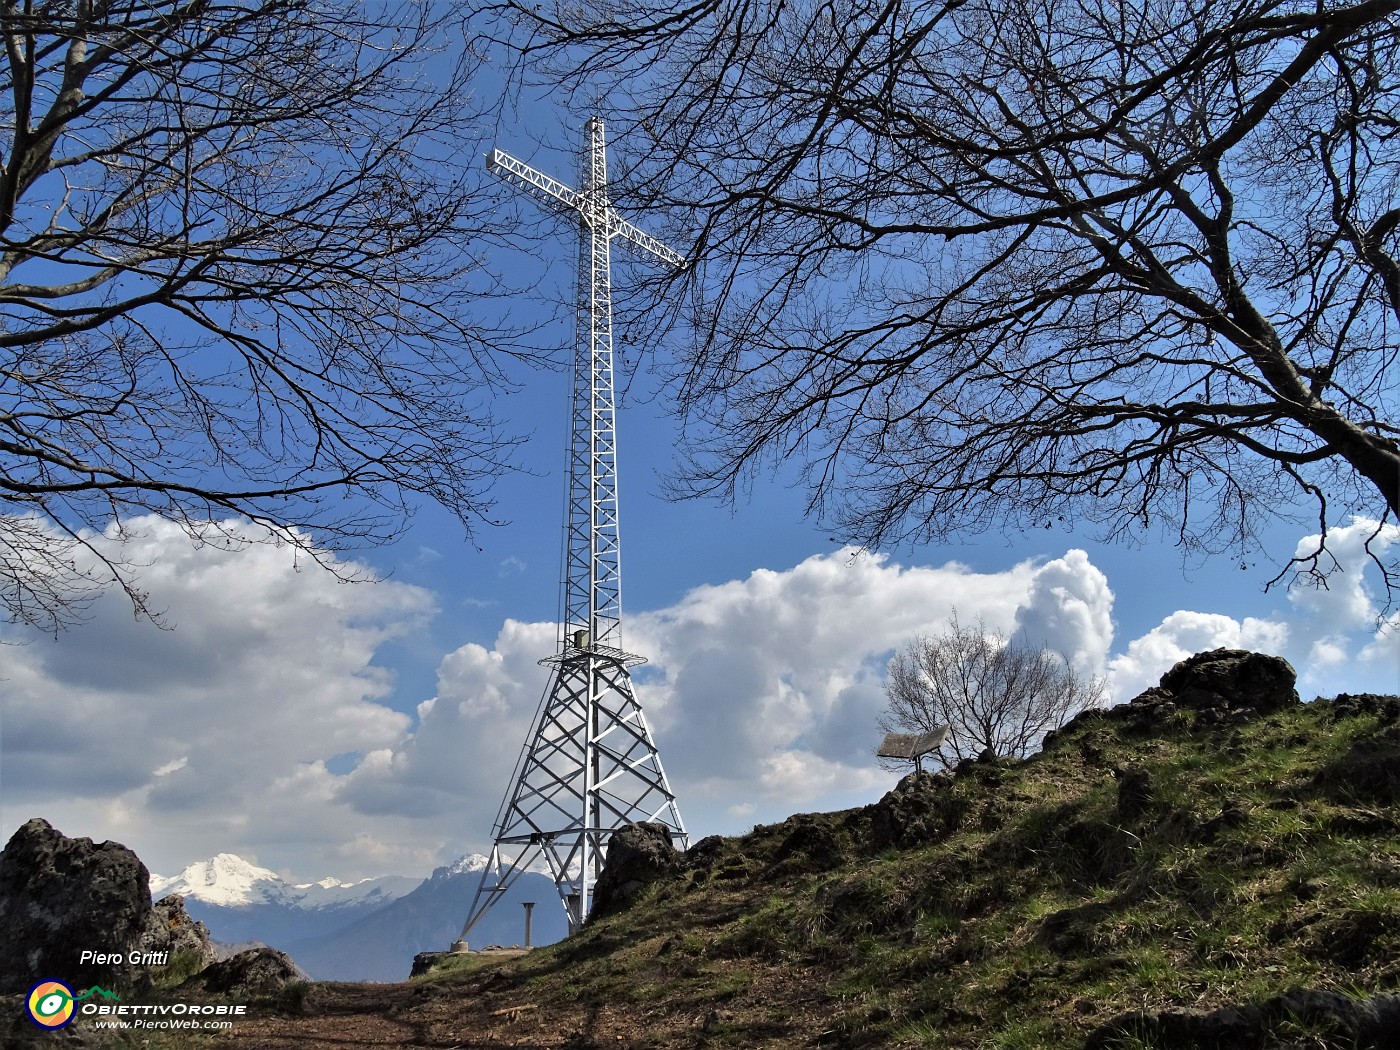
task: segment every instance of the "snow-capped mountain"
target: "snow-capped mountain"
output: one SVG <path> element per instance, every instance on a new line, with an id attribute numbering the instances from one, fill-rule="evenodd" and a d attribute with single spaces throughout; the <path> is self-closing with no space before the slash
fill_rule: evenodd
<path id="1" fill-rule="evenodd" d="M 181 873 L 170 878 L 152 874 L 150 882 L 153 901 L 177 893 L 185 897 L 185 906 L 191 917 L 206 924 L 215 940 L 226 943 L 255 940 L 277 947 L 292 939 L 320 936 L 341 928 L 389 904 L 415 889 L 422 880 L 399 875 L 348 883 L 330 877 L 314 883 L 293 884 L 269 870 L 250 863 L 233 854 L 224 853 L 186 867 Z"/>
<path id="2" fill-rule="evenodd" d="M 330 877 L 313 883 L 291 884 L 270 870 L 256 866 L 233 854 L 221 853 L 210 859 L 192 864 L 172 878 L 151 874 L 150 884 L 153 901 L 175 893 L 217 907 L 242 907 L 261 904 L 281 905 L 311 910 L 346 906 L 381 906 L 412 891 L 421 880 L 395 875 L 347 883 Z"/>
<path id="3" fill-rule="evenodd" d="M 487 867 L 489 860 L 487 856 L 480 854 L 470 854 L 462 857 L 448 865 L 437 867 L 429 878 L 446 877 L 473 872 L 479 873 Z"/>
<path id="4" fill-rule="evenodd" d="M 222 943 L 258 942 L 287 951 L 315 980 L 404 980 L 416 951 L 446 949 L 459 932 L 489 858 L 473 853 L 436 869 L 425 881 L 396 875 L 347 883 L 331 877 L 314 883 L 294 884 L 233 854 L 224 853 L 189 866 L 174 877 L 151 876 L 152 900 L 181 893 L 190 917 L 205 923 L 215 941 Z M 539 946 L 563 937 L 568 930 L 552 879 L 539 873 L 537 865 L 525 873 L 473 933 L 473 944 L 518 943 L 524 938 L 520 902 L 531 899 L 541 904 L 534 919 L 533 942 Z"/>
<path id="5" fill-rule="evenodd" d="M 243 907 L 247 904 L 280 904 L 312 910 L 355 904 L 386 904 L 412 891 L 421 880 L 399 875 L 387 875 L 382 878 L 348 882 L 327 878 L 317 882 L 292 883 L 266 868 L 261 868 L 232 853 L 222 853 L 203 861 L 198 861 L 171 878 L 151 874 L 151 900 L 159 900 L 174 893 L 220 907 Z"/>

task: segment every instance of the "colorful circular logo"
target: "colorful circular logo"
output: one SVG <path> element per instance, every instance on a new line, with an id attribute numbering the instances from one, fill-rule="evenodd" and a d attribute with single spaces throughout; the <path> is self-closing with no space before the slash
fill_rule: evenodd
<path id="1" fill-rule="evenodd" d="M 29 1014 L 34 1023 L 44 1028 L 53 1030 L 65 1027 L 71 1023 L 75 1012 L 74 997 L 71 989 L 61 982 L 53 980 L 46 980 L 40 982 L 33 987 L 28 995 L 27 1006 Z"/>

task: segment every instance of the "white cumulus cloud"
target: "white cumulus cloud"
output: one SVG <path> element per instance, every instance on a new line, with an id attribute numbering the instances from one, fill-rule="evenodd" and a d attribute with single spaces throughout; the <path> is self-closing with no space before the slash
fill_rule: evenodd
<path id="1" fill-rule="evenodd" d="M 827 808 L 871 801 L 894 779 L 873 761 L 886 667 L 892 652 L 917 634 L 941 630 L 953 610 L 1000 630 L 1032 629 L 1081 662 L 1100 660 L 1111 642 L 1111 593 L 1103 576 L 1080 550 L 1043 564 L 1023 563 L 998 573 L 976 573 L 954 562 L 940 567 L 903 567 L 883 557 L 847 550 L 807 559 L 789 570 L 756 570 L 745 579 L 695 588 L 672 607 L 634 615 L 626 623 L 626 645 L 649 659 L 635 674 L 636 687 L 688 826 L 702 833 L 783 817 L 797 809 Z M 443 658 L 437 697 L 390 760 L 365 763 L 348 778 L 342 796 L 368 813 L 415 812 L 426 806 L 454 815 L 477 834 L 488 831 L 549 677 L 536 661 L 555 649 L 554 626 L 508 621 L 490 649 L 471 642 Z"/>
<path id="2" fill-rule="evenodd" d="M 407 735 L 413 719 L 381 702 L 392 688 L 392 675 L 373 661 L 382 643 L 423 623 L 435 607 L 428 591 L 392 582 L 344 584 L 320 568 L 301 568 L 292 547 L 258 542 L 233 551 L 216 544 L 194 544 L 178 527 L 157 518 L 140 518 L 127 522 L 125 554 L 142 568 L 140 583 L 163 614 L 165 630 L 135 619 L 123 594 L 110 592 L 94 603 L 90 621 L 55 638 L 32 635 L 3 649 L 3 821 L 12 829 L 33 815 L 44 816 L 66 833 L 124 840 L 154 867 L 174 868 L 223 850 L 252 854 L 287 842 L 300 851 L 333 850 L 359 816 L 347 807 L 327 810 L 333 782 L 322 761 L 335 754 L 393 747 Z M 222 527 L 235 547 L 258 534 L 230 521 Z M 93 542 L 114 552 L 120 540 L 113 529 Z"/>
<path id="3" fill-rule="evenodd" d="M 155 518 L 129 522 L 130 557 L 147 565 L 141 581 L 171 625 L 166 631 L 135 620 L 120 593 L 98 599 L 90 622 L 55 638 L 35 637 L 3 649 L 0 818 L 10 830 L 37 814 L 70 834 L 124 840 L 156 870 L 173 870 L 223 850 L 307 877 L 426 873 L 432 864 L 489 847 L 493 819 L 550 678 L 538 661 L 556 652 L 556 625 L 505 619 L 494 638 L 470 640 L 440 658 L 433 698 L 395 696 L 393 674 L 380 664 L 387 642 L 423 627 L 437 605 L 428 590 L 390 581 L 346 585 L 317 568 L 298 567 L 292 548 L 256 543 L 237 552 L 193 544 L 180 530 Z M 800 811 L 869 803 L 895 781 L 873 762 L 888 658 L 916 634 L 940 632 L 952 614 L 1063 652 L 1082 671 L 1109 675 L 1111 697 L 1126 701 L 1191 652 L 1223 646 L 1278 652 L 1298 667 L 1302 693 L 1400 689 L 1397 618 L 1382 621 L 1364 544 L 1376 526 L 1359 521 L 1333 533 L 1328 544 L 1340 563 L 1326 590 L 1296 588 L 1266 616 L 1236 618 L 1219 611 L 1173 610 L 1143 636 L 1115 641 L 1111 582 L 1082 550 L 986 572 L 957 563 L 916 567 L 849 549 L 692 590 L 668 608 L 631 612 L 625 623 L 625 645 L 648 658 L 633 679 L 692 835 L 737 831 Z M 1371 549 L 1400 542 L 1400 529 L 1374 535 Z"/>

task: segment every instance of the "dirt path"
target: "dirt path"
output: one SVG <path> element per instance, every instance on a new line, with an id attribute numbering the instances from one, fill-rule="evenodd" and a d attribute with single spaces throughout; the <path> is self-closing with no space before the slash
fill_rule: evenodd
<path id="1" fill-rule="evenodd" d="M 659 969 L 651 971 L 652 991 L 644 996 L 618 988 L 616 998 L 599 989 L 584 991 L 571 981 L 526 978 L 505 967 L 437 981 L 394 984 L 313 984 L 302 1010 L 268 1011 L 238 1023 L 233 1031 L 209 1043 L 211 1050 L 368 1050 L 372 1048 L 423 1050 L 686 1050 L 718 1040 L 721 1044 L 786 1049 L 819 1041 L 839 1006 L 825 996 L 802 996 L 797 987 L 813 977 L 796 967 L 748 967 L 726 961 L 714 963 L 699 985 L 688 990 Z"/>
<path id="2" fill-rule="evenodd" d="M 519 996 L 503 997 L 468 986 L 447 989 L 439 986 L 334 983 L 315 985 L 303 1013 L 269 1013 L 238 1023 L 232 1033 L 220 1037 L 212 1046 L 241 1050 L 332 1050 L 336 1048 L 408 1048 L 412 1050 L 502 1050 L 516 1047 L 531 1050 L 586 1050 L 617 1047 L 621 1050 L 646 1050 L 674 1044 L 671 1040 L 690 1024 L 657 1016 L 639 1027 L 637 1020 L 602 1007 L 561 1008 L 520 1001 Z"/>

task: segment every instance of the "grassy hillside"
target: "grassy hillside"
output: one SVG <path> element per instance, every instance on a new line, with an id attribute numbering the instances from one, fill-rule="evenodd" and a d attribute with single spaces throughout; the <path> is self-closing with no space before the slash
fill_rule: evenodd
<path id="1" fill-rule="evenodd" d="M 1185 1045 L 1157 1012 L 1272 1002 L 1252 1043 L 1218 1045 L 1318 1047 L 1354 1045 L 1342 1026 L 1279 995 L 1300 987 L 1362 998 L 1400 988 L 1400 698 L 1341 697 L 1261 714 L 1246 707 L 1177 705 L 1147 694 L 1143 702 L 1081 716 L 1030 760 L 966 764 L 956 772 L 910 777 L 878 804 L 847 812 L 800 815 L 737 838 L 707 839 L 691 849 L 674 875 L 648 886 L 630 908 L 596 921 L 566 942 L 505 963 L 456 959 L 416 983 L 414 1009 L 463 1035 L 528 1046 L 861 1046 L 1059 1048 Z"/>

